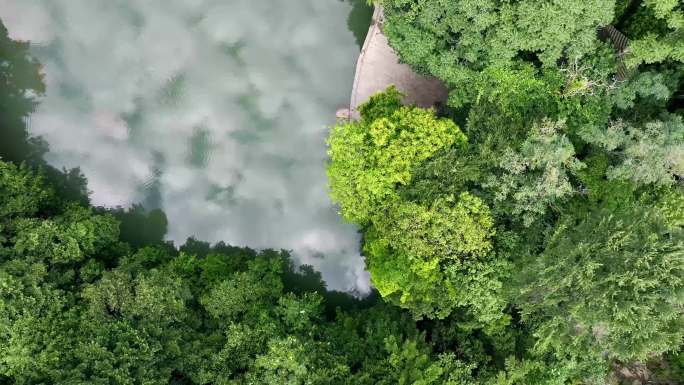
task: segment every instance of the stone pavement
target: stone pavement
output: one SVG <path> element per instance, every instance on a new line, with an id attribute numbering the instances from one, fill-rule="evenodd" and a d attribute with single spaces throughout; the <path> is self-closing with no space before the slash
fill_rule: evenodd
<path id="1" fill-rule="evenodd" d="M 405 94 L 403 102 L 408 105 L 416 105 L 422 107 L 432 107 L 446 102 L 448 93 L 443 83 L 437 78 L 424 76 L 414 73 L 408 65 L 399 63 L 399 59 L 389 44 L 381 29 L 383 14 L 381 7 L 376 7 L 371 25 L 357 62 L 356 69 L 349 110 L 338 112 L 338 116 L 345 113 L 353 119 L 359 119 L 358 106 L 367 100 L 373 94 L 384 90 L 390 85 L 394 84 L 398 90 Z"/>

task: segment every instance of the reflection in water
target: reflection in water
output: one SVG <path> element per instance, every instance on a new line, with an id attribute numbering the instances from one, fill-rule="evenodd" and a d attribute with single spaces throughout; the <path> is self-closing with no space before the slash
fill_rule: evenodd
<path id="1" fill-rule="evenodd" d="M 0 92 L 0 132 L 2 136 L 0 143 L 0 156 L 5 160 L 17 162 L 32 161 L 43 156 L 46 147 L 44 143 L 34 142 L 29 141 L 26 129 L 26 119 L 34 110 L 35 104 L 30 96 L 44 93 L 44 85 L 40 76 L 40 68 L 39 63 L 26 55 L 28 44 L 11 40 L 4 25 L 0 22 L 0 53 L 2 53 L 0 80 L 3 92 Z"/>
<path id="2" fill-rule="evenodd" d="M 361 49 L 367 34 L 372 18 L 373 12 L 373 8 L 368 4 L 368 0 L 346 0 L 352 4 L 352 9 L 347 19 L 348 28 L 354 35 L 359 49 Z"/>
<path id="3" fill-rule="evenodd" d="M 133 206 L 126 209 L 120 208 L 110 209 L 108 212 L 114 215 L 120 222 L 120 234 L 121 240 L 136 248 L 150 245 L 163 243 L 163 238 L 167 232 L 168 226 L 168 222 L 165 213 L 159 209 L 155 209 L 149 210 L 138 204 L 134 204 Z"/>
<path id="4" fill-rule="evenodd" d="M 168 238 L 180 243 L 191 236 L 213 242 L 224 240 L 230 244 L 292 249 L 301 261 L 319 269 L 332 289 L 368 290 L 368 281 L 358 250 L 358 237 L 353 226 L 342 224 L 327 196 L 324 170 L 326 125 L 332 124 L 336 108 L 347 104 L 358 46 L 361 34 L 362 6 L 334 0 L 233 0 L 229 1 L 209 0 L 0 0 L 0 16 L 16 39 L 32 40 L 32 52 L 44 65 L 47 94 L 31 120 L 31 134 L 42 136 L 51 146 L 46 159 L 57 167 L 80 167 L 88 179 L 94 205 L 129 206 L 139 201 L 148 209 L 162 208 L 168 218 Z M 139 221 L 165 223 L 156 211 L 151 218 L 135 207 L 127 217 L 131 238 Z M 142 238 L 157 237 L 158 233 L 140 234 Z"/>

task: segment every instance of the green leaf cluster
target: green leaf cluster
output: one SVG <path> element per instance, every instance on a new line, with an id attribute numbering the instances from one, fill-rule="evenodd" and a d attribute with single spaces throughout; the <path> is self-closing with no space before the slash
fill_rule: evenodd
<path id="1" fill-rule="evenodd" d="M 465 143 L 466 137 L 453 122 L 447 119 L 437 119 L 432 111 L 401 106 L 400 101 L 401 95 L 395 88 L 391 88 L 385 93 L 374 95 L 360 110 L 362 119 L 358 122 L 348 122 L 340 123 L 333 127 L 328 142 L 331 161 L 327 171 L 333 200 L 341 204 L 341 213 L 345 219 L 362 224 L 367 223 L 372 215 L 381 213 L 387 202 L 396 199 L 396 186 L 410 184 L 413 169 L 418 164 L 442 149 Z"/>

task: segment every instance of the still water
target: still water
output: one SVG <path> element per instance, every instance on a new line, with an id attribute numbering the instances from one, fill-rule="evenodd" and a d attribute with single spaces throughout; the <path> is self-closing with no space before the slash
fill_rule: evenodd
<path id="1" fill-rule="evenodd" d="M 181 244 L 190 236 L 213 242 L 219 241 L 258 248 L 281 248 L 293 250 L 298 262 L 310 264 L 321 271 L 331 289 L 368 291 L 368 277 L 358 250 L 359 242 L 355 227 L 342 222 L 327 196 L 325 170 L 327 126 L 333 124 L 336 109 L 348 103 L 356 58 L 371 14 L 361 1 L 317 0 L 0 0 L 0 16 L 14 39 L 31 40 L 31 53 L 43 63 L 47 92 L 29 122 L 31 134 L 42 136 L 50 145 L 46 160 L 56 167 L 80 167 L 87 179 L 93 205 L 126 206 L 136 203 L 165 211 L 169 221 L 167 238 Z"/>

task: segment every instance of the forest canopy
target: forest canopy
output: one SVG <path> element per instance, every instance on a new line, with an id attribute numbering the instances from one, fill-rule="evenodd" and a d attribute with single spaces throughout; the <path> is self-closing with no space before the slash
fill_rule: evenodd
<path id="1" fill-rule="evenodd" d="M 393 87 L 371 97 L 360 109 L 360 120 L 338 122 L 329 132 L 327 170 L 331 197 L 345 220 L 357 224 L 362 236 L 361 250 L 376 291 L 365 299 L 327 290 L 321 276 L 309 266 L 295 267 L 288 251 L 251 249 L 190 239 L 180 246 L 164 240 L 167 219 L 162 211 L 138 207 L 110 209 L 90 205 L 85 177 L 77 170 L 57 170 L 42 160 L 47 144 L 29 134 L 25 123 L 45 91 L 39 62 L 30 57 L 28 43 L 11 40 L 0 22 L 0 385 L 57 384 L 342 384 L 461 385 L 680 384 L 684 378 L 684 50 L 684 3 L 679 0 L 449 0 L 379 0 L 386 16 L 382 28 L 400 59 L 418 72 L 438 77 L 449 88 L 448 104 L 438 110 L 402 105 L 402 94 Z"/>
<path id="2" fill-rule="evenodd" d="M 460 324 L 494 337 L 526 342 L 513 358 L 554 369 L 555 374 L 544 380 L 531 372 L 501 377 L 502 383 L 601 383 L 630 380 L 619 374 L 636 368 L 662 367 L 679 353 L 684 335 L 684 239 L 681 226 L 684 168 L 684 66 L 681 55 L 684 3 L 677 1 L 495 1 L 381 0 L 385 17 L 382 28 L 401 60 L 418 72 L 440 78 L 450 91 L 446 107 L 434 110 L 401 105 L 402 96 L 393 87 L 372 97 L 361 109 L 359 121 L 338 123 L 330 132 L 328 173 L 332 198 L 340 205 L 342 216 L 362 227 L 365 261 L 373 283 L 385 300 L 409 311 L 417 321 L 460 319 Z M 404 117 L 421 113 L 427 117 L 419 121 Z M 511 336 L 511 329 L 522 331 L 524 338 Z"/>

